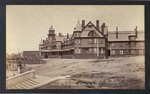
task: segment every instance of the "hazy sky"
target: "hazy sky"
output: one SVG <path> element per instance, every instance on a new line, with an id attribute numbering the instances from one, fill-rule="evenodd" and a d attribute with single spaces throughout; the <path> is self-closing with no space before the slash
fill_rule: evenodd
<path id="1" fill-rule="evenodd" d="M 119 28 L 119 30 L 132 30 L 137 26 L 138 26 L 138 30 L 144 30 L 144 6 L 140 5 L 123 5 L 125 6 L 119 5 L 56 5 L 7 5 L 6 10 L 6 39 L 7 53 L 16 53 L 22 51 L 31 50 L 31 51 L 40 49 L 39 48 L 39 44 L 41 39 L 45 39 L 47 37 L 48 31 L 48 30 L 52 24 L 56 32 L 57 36 L 59 32 L 61 32 L 65 35 L 67 33 L 72 34 L 73 30 L 76 25 L 78 20 L 81 22 L 84 19 L 87 24 L 90 20 L 94 24 L 96 23 L 96 19 L 100 21 L 100 25 L 105 22 L 107 26 L 109 31 L 114 31 L 117 25 Z"/>

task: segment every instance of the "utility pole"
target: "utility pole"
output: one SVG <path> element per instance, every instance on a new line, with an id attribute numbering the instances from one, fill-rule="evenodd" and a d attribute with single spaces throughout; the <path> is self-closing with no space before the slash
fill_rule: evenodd
<path id="1" fill-rule="evenodd" d="M 98 33 L 97 35 L 97 60 L 99 57 L 99 50 L 98 47 L 99 49 L 98 44 Z"/>

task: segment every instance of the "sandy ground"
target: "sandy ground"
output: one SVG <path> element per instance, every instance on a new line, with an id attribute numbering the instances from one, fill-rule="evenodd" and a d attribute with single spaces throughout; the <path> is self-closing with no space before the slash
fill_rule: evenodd
<path id="1" fill-rule="evenodd" d="M 96 88 L 100 89 L 104 88 L 109 89 L 144 89 L 145 83 L 145 61 L 144 56 L 137 56 L 135 57 L 124 57 L 114 58 L 95 60 L 97 59 L 45 59 L 46 63 L 44 64 L 28 64 L 27 66 L 34 68 L 37 75 L 41 75 L 50 77 L 54 77 L 62 75 L 71 75 L 73 80 L 74 80 L 78 83 L 82 83 L 82 84 L 87 81 L 87 82 L 96 83 L 96 85 L 92 88 Z"/>

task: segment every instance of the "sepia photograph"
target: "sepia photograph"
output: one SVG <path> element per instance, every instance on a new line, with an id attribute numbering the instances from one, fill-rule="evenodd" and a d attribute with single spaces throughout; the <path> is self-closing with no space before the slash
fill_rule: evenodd
<path id="1" fill-rule="evenodd" d="M 145 89 L 145 24 L 144 5 L 7 5 L 6 8 L 6 90 L 13 89 L 101 89 Z"/>

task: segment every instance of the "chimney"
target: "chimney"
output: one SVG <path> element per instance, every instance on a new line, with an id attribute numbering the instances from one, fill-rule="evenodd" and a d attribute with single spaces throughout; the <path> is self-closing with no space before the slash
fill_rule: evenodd
<path id="1" fill-rule="evenodd" d="M 82 20 L 82 30 L 85 26 L 85 20 Z"/>
<path id="2" fill-rule="evenodd" d="M 108 37 L 108 26 L 105 26 L 104 31 L 104 35 Z"/>
<path id="3" fill-rule="evenodd" d="M 137 25 L 134 30 L 135 30 L 135 35 L 137 39 L 138 37 Z"/>
<path id="4" fill-rule="evenodd" d="M 116 27 L 116 39 L 118 39 L 118 27 Z"/>
<path id="5" fill-rule="evenodd" d="M 101 27 L 102 27 L 102 33 L 104 34 L 105 23 L 103 23 Z"/>
<path id="6" fill-rule="evenodd" d="M 104 28 L 105 27 L 105 23 L 103 23 Z"/>
<path id="7" fill-rule="evenodd" d="M 59 37 L 61 37 L 61 33 L 59 33 Z"/>
<path id="8" fill-rule="evenodd" d="M 96 20 L 96 26 L 99 31 L 99 20 Z"/>
<path id="9" fill-rule="evenodd" d="M 69 39 L 69 34 L 67 32 L 67 39 Z"/>

